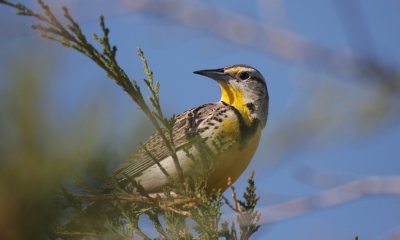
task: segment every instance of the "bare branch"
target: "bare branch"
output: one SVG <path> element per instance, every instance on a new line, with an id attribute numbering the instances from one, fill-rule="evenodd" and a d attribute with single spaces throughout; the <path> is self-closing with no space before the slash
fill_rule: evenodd
<path id="1" fill-rule="evenodd" d="M 341 74 L 354 75 L 372 82 L 385 85 L 389 89 L 396 92 L 400 92 L 400 73 L 396 68 L 385 63 L 381 62 L 377 59 L 368 58 L 333 49 L 314 42 L 292 32 L 281 29 L 267 28 L 259 24 L 250 18 L 242 16 L 237 13 L 226 10 L 217 10 L 195 1 L 185 0 L 173 0 L 169 1 L 157 0 L 142 0 L 132 1 L 122 0 L 123 3 L 132 10 L 143 11 L 161 16 L 189 27 L 199 29 L 205 31 L 230 42 L 244 46 L 257 49 L 285 60 L 301 64 L 311 65 L 323 67 L 335 74 Z"/>
<path id="2" fill-rule="evenodd" d="M 343 27 L 346 33 L 349 43 L 356 53 L 363 55 L 367 54 L 372 57 L 377 58 L 377 54 L 376 47 L 373 41 L 372 36 L 369 30 L 368 22 L 361 5 L 359 4 L 358 0 L 349 1 L 343 0 L 332 0 L 342 22 Z"/>
<path id="3" fill-rule="evenodd" d="M 345 184 L 325 190 L 310 197 L 304 197 L 291 200 L 287 202 L 264 207 L 259 210 L 262 216 L 260 222 L 263 224 L 273 223 L 283 221 L 298 216 L 306 214 L 319 209 L 323 209 L 343 204 L 363 198 L 372 195 L 400 195 L 400 176 L 370 176 L 357 180 L 351 181 Z"/>
<path id="4" fill-rule="evenodd" d="M 391 231 L 387 234 L 381 237 L 379 237 L 379 239 L 388 240 L 396 240 L 400 239 L 400 226 L 397 226 L 396 228 Z"/>

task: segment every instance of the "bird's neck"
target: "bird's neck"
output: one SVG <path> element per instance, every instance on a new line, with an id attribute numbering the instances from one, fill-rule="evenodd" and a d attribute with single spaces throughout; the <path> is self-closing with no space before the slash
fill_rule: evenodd
<path id="1" fill-rule="evenodd" d="M 251 126 L 254 120 L 258 120 L 261 125 L 261 128 L 264 128 L 267 120 L 268 114 L 268 106 L 269 100 L 268 91 L 265 85 L 259 86 L 255 88 L 251 89 L 246 89 L 246 92 L 241 89 L 236 88 L 225 83 L 220 84 L 221 92 L 221 101 L 222 101 L 236 108 L 241 114 L 246 125 Z"/>

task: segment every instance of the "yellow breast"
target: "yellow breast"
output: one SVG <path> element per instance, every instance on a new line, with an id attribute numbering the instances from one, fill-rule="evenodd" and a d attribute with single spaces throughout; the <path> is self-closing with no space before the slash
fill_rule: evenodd
<path id="1" fill-rule="evenodd" d="M 225 149 L 222 153 L 217 156 L 215 160 L 216 165 L 209 177 L 208 184 L 208 189 L 220 189 L 223 191 L 228 187 L 227 183 L 229 177 L 233 183 L 238 178 L 248 165 L 254 154 L 258 146 L 261 134 L 261 127 L 257 128 L 253 135 L 248 138 L 245 143 L 241 142 L 241 134 L 239 126 L 239 121 L 236 119 L 229 119 L 224 121 L 221 128 L 223 135 L 223 141 L 230 142 L 229 149 Z"/>

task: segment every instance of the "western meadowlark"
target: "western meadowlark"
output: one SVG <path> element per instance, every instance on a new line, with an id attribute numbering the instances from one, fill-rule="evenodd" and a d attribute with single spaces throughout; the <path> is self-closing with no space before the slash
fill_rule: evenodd
<path id="1" fill-rule="evenodd" d="M 218 69 L 197 71 L 193 72 L 216 80 L 221 89 L 221 101 L 202 105 L 179 114 L 173 127 L 173 139 L 180 165 L 184 173 L 188 172 L 194 167 L 194 161 L 190 159 L 187 153 L 193 148 L 188 132 L 193 132 L 199 135 L 210 148 L 216 150 L 217 153 L 212 160 L 215 166 L 208 175 L 207 190 L 218 189 L 224 191 L 227 187 L 227 181 L 229 177 L 233 183 L 246 168 L 258 146 L 262 130 L 265 126 L 267 120 L 269 96 L 265 80 L 259 71 L 247 65 L 239 64 Z M 171 176 L 176 177 L 178 173 L 170 153 L 157 132 L 144 144 L 145 148 L 140 148 L 127 160 L 120 165 L 113 174 L 119 183 L 125 185 L 131 183 L 128 178 L 132 178 L 143 186 L 148 193 L 154 193 L 161 192 L 169 178 L 163 173 L 161 168 L 155 163 L 154 157 Z"/>

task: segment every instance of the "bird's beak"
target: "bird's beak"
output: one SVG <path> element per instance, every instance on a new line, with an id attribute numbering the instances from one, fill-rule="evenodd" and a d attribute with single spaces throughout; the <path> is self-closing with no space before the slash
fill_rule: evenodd
<path id="1" fill-rule="evenodd" d="M 219 68 L 221 69 L 215 69 L 203 70 L 195 71 L 192 73 L 202 75 L 213 79 L 217 81 L 218 82 L 222 81 L 223 82 L 228 82 L 228 75 L 225 73 L 223 68 Z"/>

